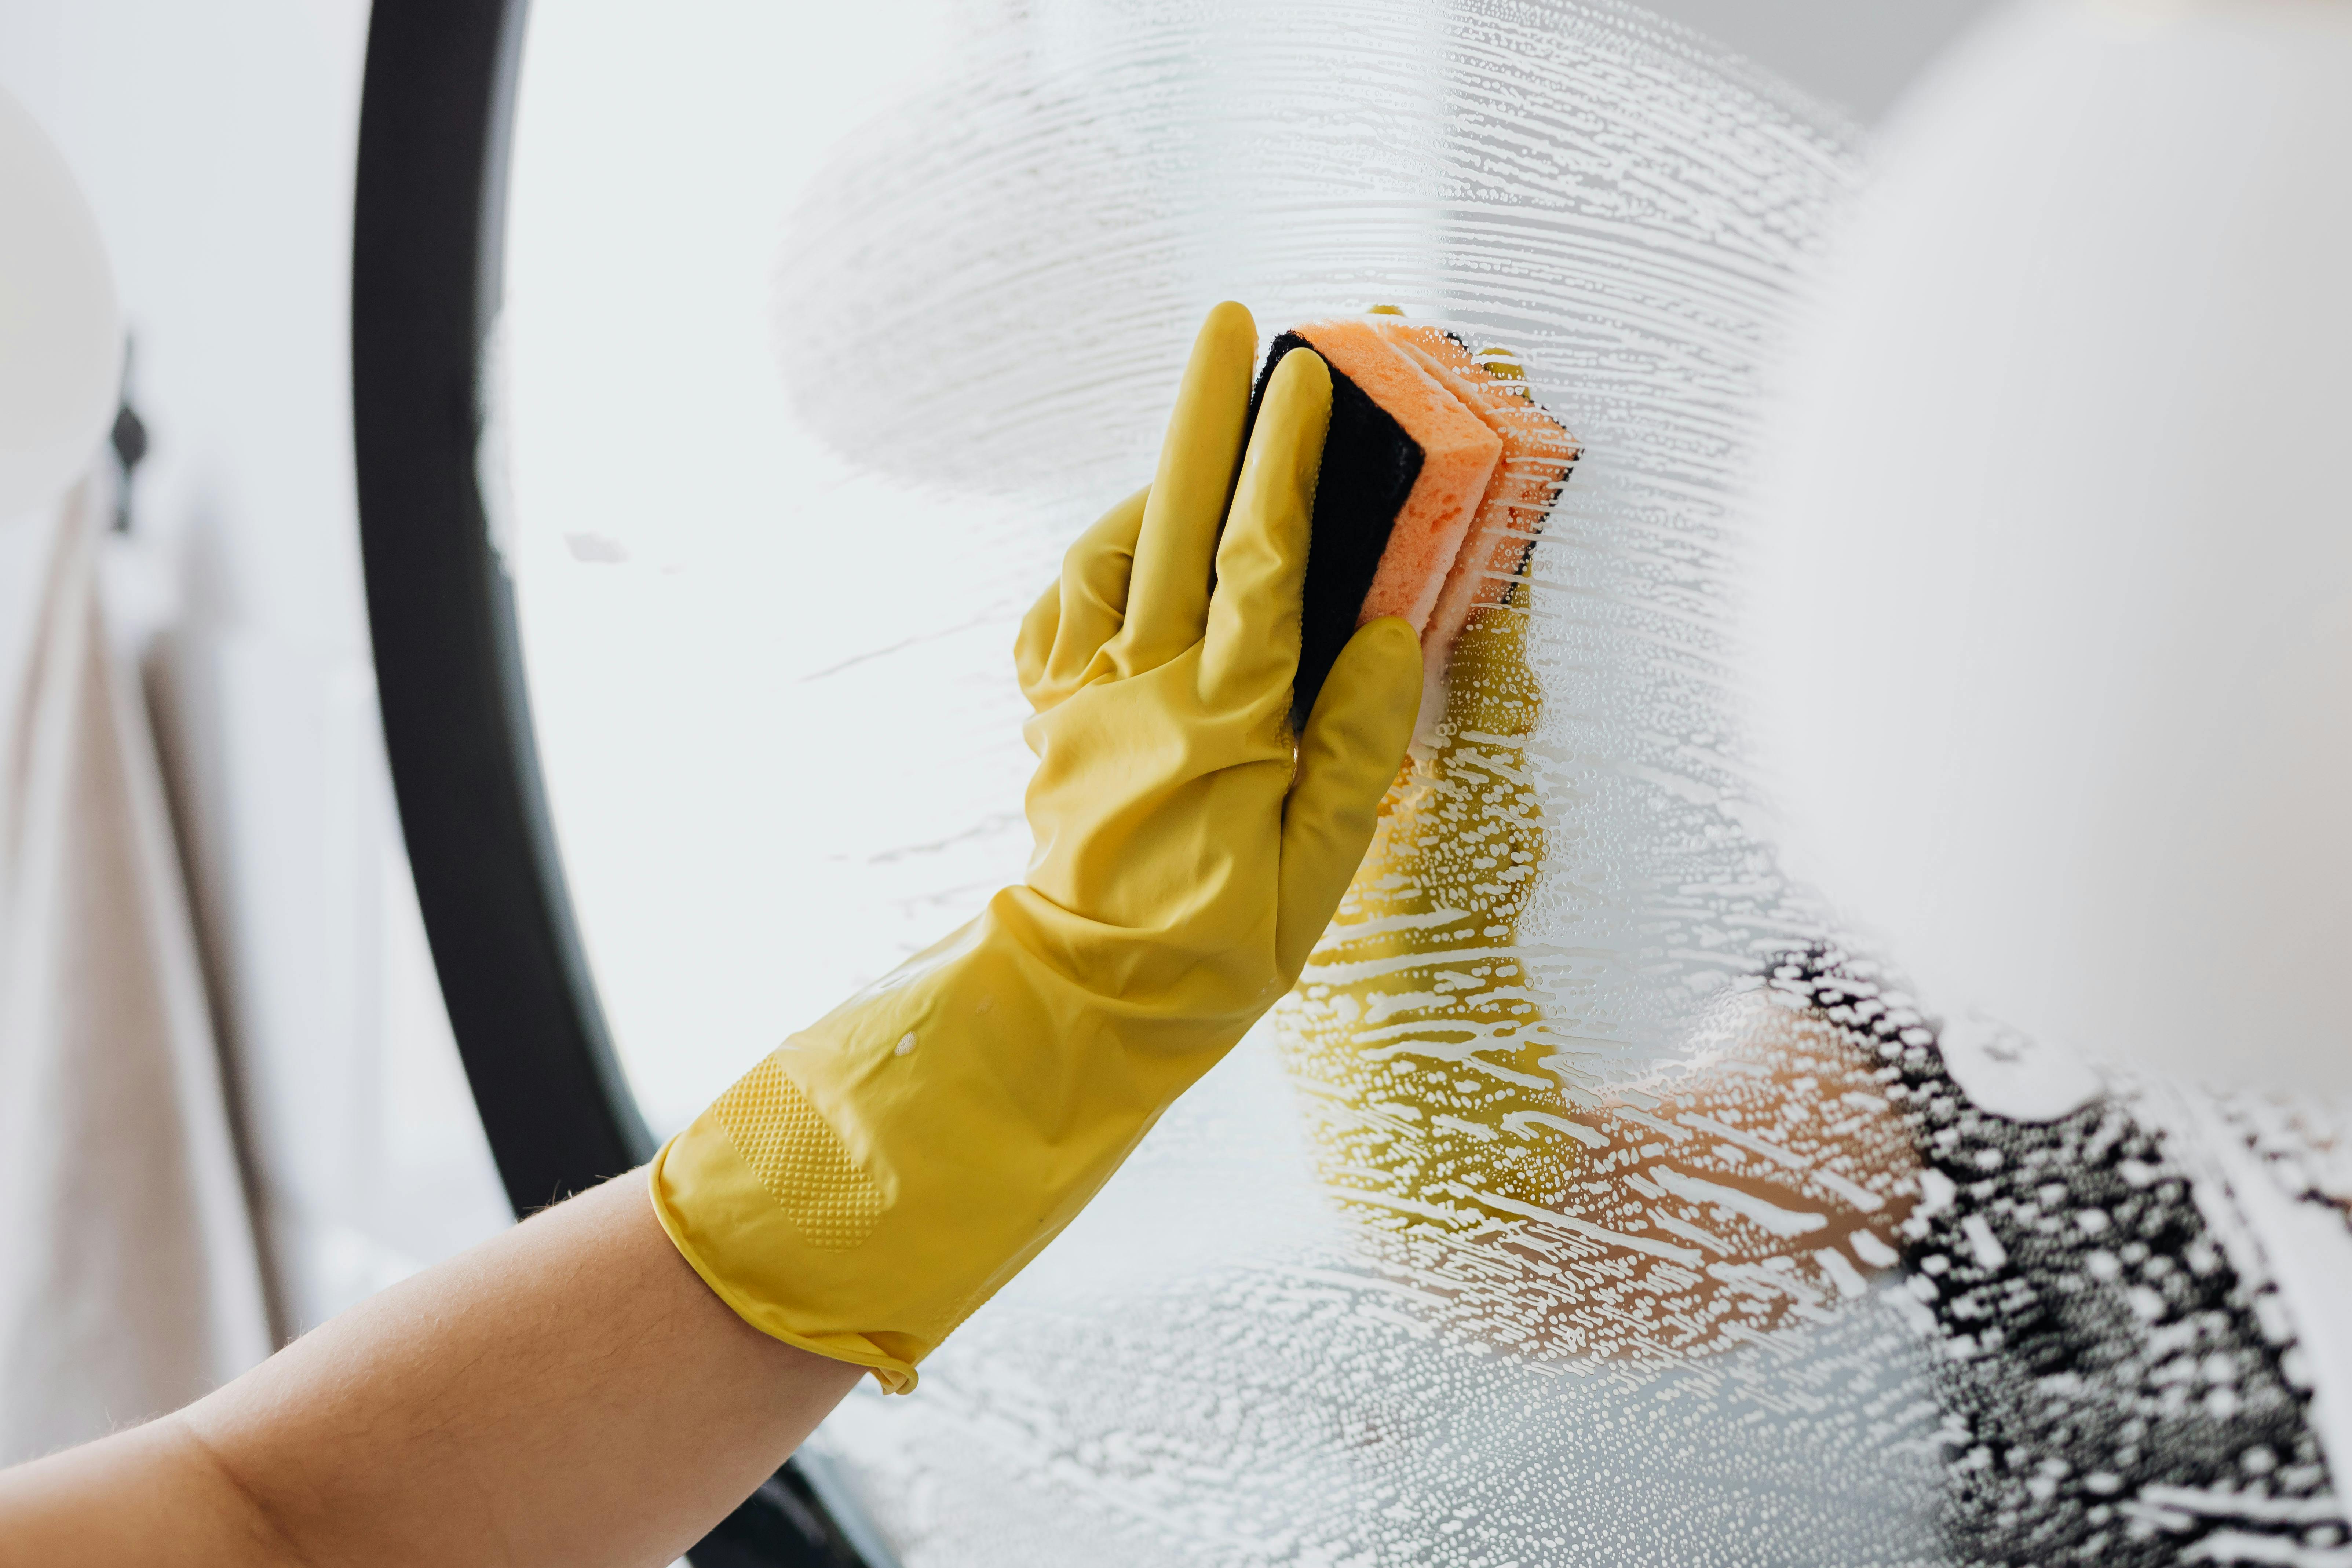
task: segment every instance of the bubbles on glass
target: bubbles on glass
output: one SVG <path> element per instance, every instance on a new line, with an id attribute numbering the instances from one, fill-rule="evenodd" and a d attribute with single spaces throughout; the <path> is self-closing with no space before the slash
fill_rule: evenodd
<path id="1" fill-rule="evenodd" d="M 816 1439 L 908 1563 L 1318 1563 L 2326 1562 L 2349 1550 L 2314 1410 L 2323 1356 L 2283 1294 L 2282 1239 L 2352 1207 L 2351 1141 L 2327 1119 L 2112 1074 L 1980 1018 L 1945 1019 L 1782 873 L 1748 754 L 1735 606 L 1754 550 L 1748 492 L 1769 380 L 1860 163 L 1851 132 L 1758 71 L 1630 8 L 1543 0 L 1312 0 L 1276 7 L 1209 0 L 1175 9 L 1072 5 L 926 14 L 927 79 L 868 97 L 811 133 L 731 353 L 761 355 L 778 453 L 724 581 L 684 594 L 666 625 L 767 615 L 782 623 L 757 687 L 714 652 L 674 657 L 680 676 L 751 692 L 736 719 L 788 737 L 715 817 L 745 845 L 728 868 L 813 911 L 728 1016 L 788 1032 L 961 918 L 1021 862 L 1019 706 L 1005 654 L 1016 618 L 1077 529 L 1146 478 L 1185 347 L 1208 303 L 1242 299 L 1265 331 L 1379 303 L 1512 363 L 1580 450 L 1533 548 L 1471 624 L 1363 872 L 1292 998 L 1171 1112 L 1080 1221 L 929 1360 L 913 1399 L 855 1396 Z M 646 548 L 590 516 L 534 523 L 521 461 L 523 531 L 551 531 L 524 606 L 627 579 Z M 629 737 L 581 721 L 549 753 L 568 847 L 632 822 L 577 782 Z M 654 963 L 633 949 L 592 892 L 581 903 L 602 973 Z M 622 1042 L 641 1083 L 673 1070 L 651 999 Z M 533 684 L 560 683 L 591 633 L 543 619 Z M 700 798 L 674 779 L 646 798 L 682 812 Z M 643 615 L 605 589 L 610 639 Z"/>

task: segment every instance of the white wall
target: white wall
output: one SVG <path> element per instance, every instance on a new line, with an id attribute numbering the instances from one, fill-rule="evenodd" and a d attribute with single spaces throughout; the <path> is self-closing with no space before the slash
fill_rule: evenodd
<path id="1" fill-rule="evenodd" d="M 367 9 L 361 0 L 0 0 L 0 79 L 58 141 L 99 215 L 137 348 L 131 393 L 155 439 L 136 491 L 137 557 L 126 565 L 159 632 L 150 670 L 190 845 L 217 1000 L 255 1158 L 285 1330 L 306 1328 L 401 1273 L 499 1227 L 507 1215 L 451 1043 L 417 921 L 381 753 L 358 558 L 349 426 L 347 289 L 352 167 Z"/>

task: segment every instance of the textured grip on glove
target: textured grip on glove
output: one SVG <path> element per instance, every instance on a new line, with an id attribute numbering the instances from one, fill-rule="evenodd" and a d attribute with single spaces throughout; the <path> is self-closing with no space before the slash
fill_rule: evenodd
<path id="1" fill-rule="evenodd" d="M 709 1110 L 737 1152 L 814 1248 L 835 1252 L 856 1247 L 871 1234 L 883 1205 L 881 1194 L 863 1170 L 851 1159 L 836 1133 L 797 1087 L 774 1056 L 770 1056 L 722 1095 Z"/>

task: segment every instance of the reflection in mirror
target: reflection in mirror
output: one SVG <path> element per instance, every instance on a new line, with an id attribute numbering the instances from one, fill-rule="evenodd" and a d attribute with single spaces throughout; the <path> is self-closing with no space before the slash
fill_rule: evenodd
<path id="1" fill-rule="evenodd" d="M 2277 1289 L 2250 1205 L 2352 1194 L 2327 1132 L 2282 1110 L 2161 1091 L 2055 1056 L 1979 1019 L 1944 1026 L 1780 863 L 1752 768 L 1735 622 L 1767 384 L 1860 165 L 1850 129 L 1763 73 L 1630 7 L 1538 0 L 867 5 L 824 9 L 578 1 L 533 12 L 523 66 L 487 472 L 519 594 L 539 740 L 575 904 L 626 1068 L 657 1131 L 673 1131 L 778 1038 L 973 913 L 1027 855 L 1013 627 L 1076 531 L 1146 476 L 1192 325 L 1217 298 L 1245 300 L 1265 330 L 1381 305 L 1507 364 L 1581 448 L 1534 542 L 1472 616 L 1357 884 L 1296 994 L 1172 1111 L 1079 1223 L 931 1358 L 914 1398 L 854 1397 L 816 1442 L 907 1563 L 1421 1563 L 2343 1560 L 2345 1530 L 2315 1420 L 2309 1321 Z"/>

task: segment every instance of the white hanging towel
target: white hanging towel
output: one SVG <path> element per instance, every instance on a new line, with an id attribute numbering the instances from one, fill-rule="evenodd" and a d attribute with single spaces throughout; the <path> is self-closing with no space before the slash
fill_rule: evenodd
<path id="1" fill-rule="evenodd" d="M 107 637 L 97 568 L 100 484 L 87 483 L 49 513 L 0 521 L 0 1464 L 33 1457 L 176 1407 L 263 1358 L 271 1338 L 253 1231 L 240 1176 L 178 857 L 140 687 Z"/>

